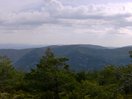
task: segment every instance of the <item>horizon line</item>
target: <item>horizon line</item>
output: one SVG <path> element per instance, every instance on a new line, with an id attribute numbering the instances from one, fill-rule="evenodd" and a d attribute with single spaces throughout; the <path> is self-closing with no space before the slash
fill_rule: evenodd
<path id="1" fill-rule="evenodd" d="M 96 44 L 44 44 L 46 45 L 42 44 L 0 44 L 0 49 L 24 49 L 37 48 L 47 47 L 54 46 L 68 46 L 72 45 L 70 46 L 74 45 L 72 46 L 77 45 L 89 45 L 90 47 L 90 45 L 94 46 L 98 46 L 108 48 L 112 49 L 110 48 L 118 48 L 127 47 L 131 47 L 132 45 L 120 46 L 108 46 Z"/>

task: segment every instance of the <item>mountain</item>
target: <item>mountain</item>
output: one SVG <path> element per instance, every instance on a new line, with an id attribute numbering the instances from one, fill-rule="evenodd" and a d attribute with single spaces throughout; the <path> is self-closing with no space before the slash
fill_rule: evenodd
<path id="1" fill-rule="evenodd" d="M 130 46 L 118 48 L 110 48 L 94 45 L 65 45 L 59 46 L 55 45 L 53 46 L 49 46 L 57 56 L 63 56 L 69 58 L 69 62 L 71 69 L 76 70 L 87 70 L 100 69 L 107 65 L 111 65 L 110 64 L 119 66 L 122 65 L 130 64 L 131 62 L 131 60 L 129 56 L 129 51 L 132 50 L 132 47 Z M 47 47 L 40 47 L 42 48 L 38 48 L 20 49 L 0 49 L 0 55 L 4 55 L 9 57 L 13 62 L 14 65 L 16 69 L 27 71 L 31 70 L 30 69 L 35 67 L 35 66 L 39 61 Z"/>

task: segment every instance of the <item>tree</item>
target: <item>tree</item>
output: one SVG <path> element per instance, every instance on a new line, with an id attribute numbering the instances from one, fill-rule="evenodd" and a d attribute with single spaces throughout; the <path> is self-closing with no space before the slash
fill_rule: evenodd
<path id="1" fill-rule="evenodd" d="M 2 91 L 7 90 L 12 87 L 13 82 L 14 84 L 14 79 L 15 77 L 14 76 L 16 72 L 12 65 L 12 64 L 9 58 L 8 58 L 4 56 L 0 56 L 0 90 Z"/>
<path id="2" fill-rule="evenodd" d="M 62 84 L 62 79 L 65 73 L 66 74 L 68 71 L 68 64 L 67 66 L 66 61 L 69 59 L 61 57 L 60 59 L 60 57 L 56 57 L 53 53 L 49 47 L 45 52 L 45 54 L 40 60 L 40 62 L 35 69 L 32 69 L 31 72 L 26 75 L 26 79 L 28 79 L 30 83 L 28 84 L 31 85 L 30 90 L 40 91 L 49 92 L 53 93 L 53 95 L 55 99 L 59 99 L 59 93 L 61 88 L 60 88 Z"/>
<path id="3" fill-rule="evenodd" d="M 132 59 L 132 51 L 129 51 L 129 54 Z"/>

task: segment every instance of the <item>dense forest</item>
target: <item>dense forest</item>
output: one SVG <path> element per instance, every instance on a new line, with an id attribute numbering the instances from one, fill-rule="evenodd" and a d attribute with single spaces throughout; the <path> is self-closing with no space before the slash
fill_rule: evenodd
<path id="1" fill-rule="evenodd" d="M 16 70 L 13 66 L 12 63 L 9 58 L 2 56 L 0 58 L 0 99 L 132 99 L 132 64 L 130 64 L 126 66 L 113 66 L 111 65 L 107 66 L 101 70 L 91 71 L 83 72 L 85 71 L 76 72 L 72 70 L 69 69 L 68 60 L 67 58 L 63 57 L 56 57 L 50 48 L 48 48 L 38 64 L 37 64 L 36 68 L 32 68 L 30 72 L 25 72 Z M 130 53 L 131 57 L 132 53 Z"/>

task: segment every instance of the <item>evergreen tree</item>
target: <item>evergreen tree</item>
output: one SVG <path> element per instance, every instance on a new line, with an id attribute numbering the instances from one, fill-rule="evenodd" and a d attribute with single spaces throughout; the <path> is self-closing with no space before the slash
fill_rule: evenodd
<path id="1" fill-rule="evenodd" d="M 61 88 L 60 87 L 62 83 L 62 77 L 63 79 L 62 74 L 63 74 L 67 72 L 68 72 L 68 64 L 67 66 L 66 61 L 69 60 L 65 58 L 61 58 L 55 57 L 55 56 L 51 50 L 49 47 L 45 52 L 45 54 L 41 59 L 39 65 L 38 63 L 36 68 L 31 70 L 31 72 L 26 75 L 26 77 L 29 81 L 30 78 L 30 85 L 32 85 L 31 89 L 32 88 L 35 88 L 30 90 L 34 90 L 34 89 L 38 91 L 38 90 L 41 91 L 48 92 L 49 90 L 52 94 L 53 91 L 53 95 L 55 99 L 59 99 L 59 93 Z"/>
<path id="2" fill-rule="evenodd" d="M 4 56 L 0 56 L 0 89 L 1 91 L 8 90 L 8 92 L 11 87 L 12 89 L 12 85 L 14 82 L 14 78 L 16 77 L 14 77 L 16 72 L 12 65 L 11 61 L 9 60 L 10 59 Z"/>

